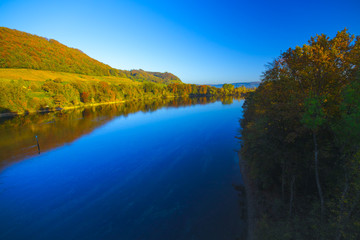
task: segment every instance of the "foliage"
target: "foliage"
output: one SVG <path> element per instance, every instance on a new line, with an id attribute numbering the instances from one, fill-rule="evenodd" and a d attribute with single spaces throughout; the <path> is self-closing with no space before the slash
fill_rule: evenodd
<path id="1" fill-rule="evenodd" d="M 350 35 L 345 28 L 332 39 L 323 34 L 311 38 L 307 44 L 286 51 L 272 63 L 268 65 L 260 85 L 253 93 L 247 95 L 244 105 L 244 117 L 241 122 L 241 153 L 249 167 L 252 180 L 259 191 L 263 203 L 260 209 L 258 224 L 258 239 L 359 239 L 360 205 L 359 157 L 360 141 L 360 88 L 359 82 L 360 38 Z"/>
<path id="2" fill-rule="evenodd" d="M 26 92 L 27 92 L 26 87 L 23 86 L 23 82 L 21 81 L 14 81 L 10 82 L 0 82 L 0 112 L 8 112 L 12 111 L 23 112 L 27 109 L 27 105 Z"/>
<path id="3" fill-rule="evenodd" d="M 304 104 L 304 109 L 305 111 L 303 115 L 302 120 L 301 122 L 307 127 L 314 130 L 321 126 L 325 121 L 324 117 L 325 117 L 324 111 L 323 110 L 321 106 L 321 102 L 323 102 L 317 97 L 310 97 L 305 99 Z"/>

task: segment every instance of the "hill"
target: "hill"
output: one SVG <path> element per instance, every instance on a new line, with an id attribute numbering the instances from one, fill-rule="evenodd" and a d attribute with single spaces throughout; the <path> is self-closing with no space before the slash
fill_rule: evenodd
<path id="1" fill-rule="evenodd" d="M 185 84 L 177 77 L 171 73 L 151 72 L 140 69 L 128 71 L 115 69 L 88 56 L 80 50 L 68 47 L 54 40 L 41 37 L 16 30 L 0 27 L 0 116 L 9 115 L 16 113 L 25 113 L 43 111 L 47 111 L 128 101 L 161 98 L 198 96 L 207 97 L 214 96 L 218 97 L 227 96 L 243 96 L 248 90 L 244 88 L 217 88 L 205 85 Z"/>
<path id="2" fill-rule="evenodd" d="M 146 81 L 169 84 L 172 83 L 181 83 L 181 80 L 176 76 L 170 73 L 149 72 L 142 70 L 133 70 L 129 71 L 116 69 L 108 65 L 98 61 L 90 57 L 78 49 L 68 47 L 53 39 L 49 39 L 24 32 L 3 27 L 0 27 L 0 68 L 21 68 L 39 70 L 48 70 L 58 72 L 64 72 L 88 75 L 97 76 L 113 76 L 131 79 L 137 81 Z"/>

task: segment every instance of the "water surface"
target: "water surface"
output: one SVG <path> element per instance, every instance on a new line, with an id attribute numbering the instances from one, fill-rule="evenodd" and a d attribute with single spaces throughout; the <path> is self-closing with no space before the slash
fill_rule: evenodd
<path id="1" fill-rule="evenodd" d="M 209 103 L 200 100 L 183 103 L 179 101 L 157 105 L 145 104 L 139 112 L 124 105 L 88 110 L 79 110 L 68 113 L 51 113 L 43 119 L 38 115 L 23 117 L 2 122 L 0 149 L 3 165 L 0 175 L 0 239 L 164 239 L 237 239 L 243 235 L 244 225 L 241 214 L 242 209 L 237 192 L 233 186 L 241 184 L 241 178 L 236 151 L 239 147 L 236 138 L 239 126 L 238 121 L 241 116 L 242 101 L 220 101 Z M 33 134 L 38 134 L 40 146 L 44 151 L 38 156 Z M 6 145 L 10 149 L 6 153 Z"/>

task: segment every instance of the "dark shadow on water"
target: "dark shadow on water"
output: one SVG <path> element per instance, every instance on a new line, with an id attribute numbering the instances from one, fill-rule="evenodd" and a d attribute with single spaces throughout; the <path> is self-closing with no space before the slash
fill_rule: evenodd
<path id="1" fill-rule="evenodd" d="M 246 194 L 244 185 L 236 184 L 234 184 L 232 185 L 235 191 L 237 191 L 238 195 L 238 201 L 240 212 L 239 214 L 241 219 L 244 224 L 241 227 L 241 236 L 237 237 L 236 240 L 246 240 L 247 238 L 247 219 L 246 198 Z"/>

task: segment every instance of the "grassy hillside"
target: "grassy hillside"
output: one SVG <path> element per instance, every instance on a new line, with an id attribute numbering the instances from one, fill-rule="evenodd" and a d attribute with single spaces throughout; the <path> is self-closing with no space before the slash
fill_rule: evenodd
<path id="1" fill-rule="evenodd" d="M 90 57 L 78 49 L 71 48 L 64 45 L 55 40 L 37 36 L 24 32 L 3 27 L 0 27 L 0 68 L 20 68 L 40 70 L 48 70 L 58 72 L 64 72 L 97 76 L 113 76 L 132 79 L 138 81 L 148 81 L 168 84 L 177 82 L 180 83 L 181 79 L 170 73 L 147 72 L 143 70 L 134 70 L 128 71 L 115 69 Z"/>
<path id="2" fill-rule="evenodd" d="M 0 68 L 0 77 L 1 81 L 20 80 L 28 81 L 43 82 L 49 79 L 60 79 L 64 82 L 74 82 L 78 81 L 93 82 L 97 82 L 104 81 L 109 83 L 118 84 L 133 84 L 138 85 L 141 83 L 127 78 L 111 76 L 93 76 L 81 74 L 68 73 L 62 72 L 58 72 L 42 70 L 24 69 L 20 69 Z"/>

